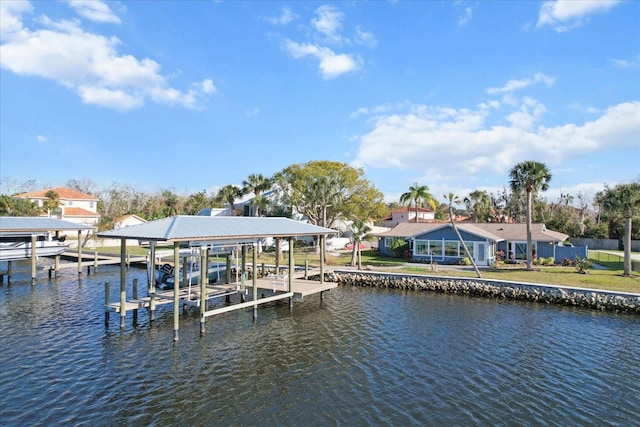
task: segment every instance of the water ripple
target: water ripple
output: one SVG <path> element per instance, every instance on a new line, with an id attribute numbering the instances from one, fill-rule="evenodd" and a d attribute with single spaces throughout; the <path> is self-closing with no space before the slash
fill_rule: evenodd
<path id="1" fill-rule="evenodd" d="M 636 379 L 640 378 L 640 319 L 633 317 L 564 308 L 434 294 L 338 287 L 321 302 L 315 297 L 306 298 L 290 311 L 287 304 L 272 304 L 261 308 L 255 323 L 250 310 L 229 313 L 207 320 L 205 337 L 200 337 L 197 312 L 181 318 L 179 344 L 172 346 L 172 309 L 158 309 L 156 323 L 149 329 L 147 311 L 141 311 L 136 326 L 128 314 L 125 331 L 120 333 L 116 316 L 108 329 L 103 324 L 104 281 L 118 282 L 117 270 L 105 268 L 93 277 L 66 275 L 31 286 L 28 280 L 0 287 L 0 367 L 0 425 L 288 425 L 549 425 L 634 425 L 640 400 Z M 144 271 L 130 274 L 144 282 Z M 119 290 L 112 286 L 111 298 L 117 300 Z"/>

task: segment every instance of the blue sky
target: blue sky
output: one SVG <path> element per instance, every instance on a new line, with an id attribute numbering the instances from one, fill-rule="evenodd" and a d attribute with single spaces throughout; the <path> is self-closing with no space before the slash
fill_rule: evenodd
<path id="1" fill-rule="evenodd" d="M 640 1 L 424 1 L 327 2 L 225 1 L 126 2 L 70 1 L 32 2 L 0 1 L 0 173 L 5 191 L 10 182 L 34 179 L 43 186 L 60 186 L 70 179 L 89 179 L 103 189 L 118 181 L 152 193 L 165 188 L 183 194 L 241 183 L 250 173 L 272 174 L 291 164 L 319 160 L 341 161 L 363 168 L 367 178 L 393 202 L 415 182 L 429 186 L 436 198 L 452 191 L 462 198 L 477 188 L 495 192 L 508 185 L 508 170 L 523 159 L 547 163 L 554 177 L 545 196 L 552 202 L 563 192 L 592 198 L 604 185 L 630 181 L 640 177 Z"/>

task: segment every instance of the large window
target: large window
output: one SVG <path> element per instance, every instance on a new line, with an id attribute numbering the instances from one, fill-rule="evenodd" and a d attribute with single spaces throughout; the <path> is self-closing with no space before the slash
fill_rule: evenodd
<path id="1" fill-rule="evenodd" d="M 445 256 L 448 257 L 458 257 L 459 255 L 458 249 L 459 243 L 458 241 L 445 241 Z"/>
<path id="2" fill-rule="evenodd" d="M 429 255 L 429 241 L 416 240 L 415 243 L 415 254 L 418 255 Z"/>

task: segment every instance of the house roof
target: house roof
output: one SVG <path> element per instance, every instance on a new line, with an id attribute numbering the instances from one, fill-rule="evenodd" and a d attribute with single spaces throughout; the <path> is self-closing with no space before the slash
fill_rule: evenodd
<path id="1" fill-rule="evenodd" d="M 125 221 L 130 218 L 132 218 L 145 223 L 148 221 L 134 214 L 127 214 L 116 219 L 114 222 L 121 222 Z"/>
<path id="2" fill-rule="evenodd" d="M 458 228 L 472 234 L 496 241 L 509 240 L 526 240 L 526 224 L 484 223 L 456 223 Z M 377 234 L 380 237 L 394 237 L 407 238 L 414 237 L 429 233 L 445 227 L 451 227 L 451 223 L 401 223 L 389 231 Z M 569 236 L 565 234 L 546 229 L 546 225 L 539 223 L 534 223 L 532 226 L 532 241 L 555 242 L 560 242 L 566 240 Z"/>
<path id="3" fill-rule="evenodd" d="M 200 242 L 207 241 L 242 242 L 267 237 L 287 237 L 325 235 L 334 234 L 335 230 L 280 217 L 240 217 L 218 216 L 212 217 L 179 215 L 128 227 L 120 229 L 115 229 L 98 233 L 99 237 L 127 239 L 146 241 L 181 242 L 188 241 Z"/>
<path id="4" fill-rule="evenodd" d="M 83 208 L 66 206 L 65 208 L 64 206 L 64 216 L 67 217 L 100 217 L 101 215 L 97 213 Z"/>
<path id="5" fill-rule="evenodd" d="M 76 230 L 94 230 L 96 227 L 84 224 L 80 224 L 49 217 L 0 217 L 0 235 L 17 235 L 44 234 L 51 231 Z"/>
<path id="6" fill-rule="evenodd" d="M 98 199 L 97 197 L 90 195 L 71 189 L 67 187 L 56 187 L 37 191 L 24 193 L 13 196 L 15 198 L 28 198 L 32 199 L 37 198 L 47 198 L 46 193 L 53 191 L 58 194 L 59 199 L 66 200 L 90 200 L 97 201 Z"/>

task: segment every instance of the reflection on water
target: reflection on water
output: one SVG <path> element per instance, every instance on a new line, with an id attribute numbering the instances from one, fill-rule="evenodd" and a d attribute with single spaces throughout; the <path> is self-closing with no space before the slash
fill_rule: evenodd
<path id="1" fill-rule="evenodd" d="M 164 306 L 157 312 L 157 322 L 149 329 L 147 312 L 141 310 L 136 327 L 128 314 L 124 334 L 114 317 L 108 329 L 103 322 L 104 281 L 111 281 L 112 300 L 118 299 L 118 268 L 106 267 L 90 277 L 67 271 L 54 280 L 41 279 L 33 288 L 28 277 L 0 287 L 0 425 L 68 424 L 113 425 L 274 425 L 635 425 L 640 404 L 640 320 L 637 316 L 606 314 L 567 308 L 434 294 L 341 287 L 327 294 L 322 304 L 317 296 L 304 299 L 290 312 L 286 303 L 268 305 L 259 309 L 259 318 L 254 324 L 251 310 L 228 313 L 207 320 L 205 337 L 200 337 L 196 312 L 182 319 L 178 346 L 172 344 L 172 307 Z M 130 277 L 145 281 L 144 271 L 130 270 Z"/>

